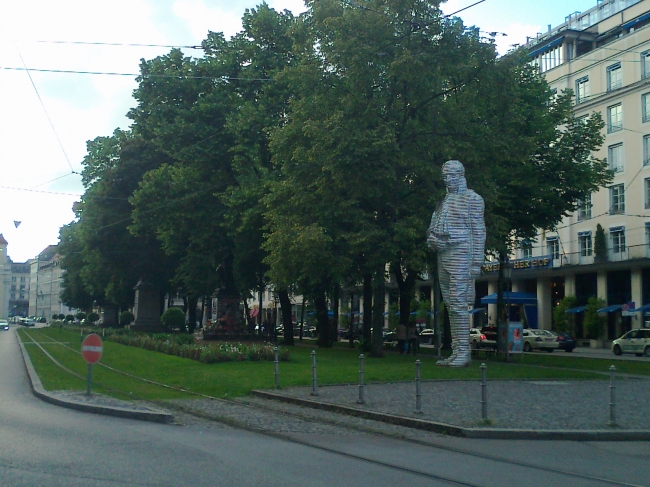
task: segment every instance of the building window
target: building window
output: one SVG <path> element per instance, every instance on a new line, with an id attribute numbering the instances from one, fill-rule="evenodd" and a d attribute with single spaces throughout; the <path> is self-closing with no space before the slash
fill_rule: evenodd
<path id="1" fill-rule="evenodd" d="M 586 257 L 591 256 L 593 252 L 591 231 L 586 232 L 579 232 L 578 235 L 580 254 L 582 257 Z"/>
<path id="2" fill-rule="evenodd" d="M 616 227 L 610 228 L 610 232 L 612 243 L 612 249 L 613 253 L 621 253 L 625 252 L 626 248 L 625 237 L 625 227 Z"/>
<path id="3" fill-rule="evenodd" d="M 617 89 L 622 86 L 622 73 L 621 64 L 620 62 L 607 67 L 607 90 L 609 91 Z"/>
<path id="4" fill-rule="evenodd" d="M 16 282 L 16 277 L 14 276 L 12 276 L 11 280 L 12 282 Z"/>
<path id="5" fill-rule="evenodd" d="M 15 300 L 15 295 L 13 292 L 10 296 L 11 301 L 12 300 Z"/>
<path id="6" fill-rule="evenodd" d="M 590 193 L 584 200 L 580 202 L 578 209 L 578 221 L 588 220 L 591 219 L 592 212 L 591 211 L 592 206 L 591 197 Z"/>
<path id="7" fill-rule="evenodd" d="M 532 245 L 530 241 L 526 240 L 525 240 L 521 243 L 522 257 L 523 258 L 531 258 L 532 256 Z"/>
<path id="8" fill-rule="evenodd" d="M 650 93 L 647 93 L 642 95 L 642 122 L 646 122 L 650 121 Z"/>
<path id="9" fill-rule="evenodd" d="M 625 212 L 625 205 L 624 184 L 619 184 L 610 187 L 610 214 L 619 214 Z"/>
<path id="10" fill-rule="evenodd" d="M 576 80 L 576 104 L 582 103 L 586 101 L 589 96 L 589 81 L 588 77 L 584 77 Z"/>
<path id="11" fill-rule="evenodd" d="M 607 113 L 608 133 L 612 133 L 617 131 L 622 130 L 623 126 L 622 113 L 622 106 L 620 103 L 616 105 L 607 108 Z"/>
<path id="12" fill-rule="evenodd" d="M 547 239 L 547 253 L 551 255 L 554 260 L 560 260 L 560 243 L 558 237 L 551 237 Z"/>
<path id="13" fill-rule="evenodd" d="M 650 222 L 646 222 L 645 226 L 646 234 L 646 242 L 649 248 L 650 248 Z"/>
<path id="14" fill-rule="evenodd" d="M 21 300 L 24 299 L 25 299 L 25 298 L 24 294 L 20 294 L 20 298 Z"/>
<path id="15" fill-rule="evenodd" d="M 650 77 L 650 51 L 646 51 L 641 54 L 641 57 L 642 79 L 644 79 Z"/>
<path id="16" fill-rule="evenodd" d="M 643 165 L 650 165 L 650 135 L 647 135 L 643 137 Z"/>
<path id="17" fill-rule="evenodd" d="M 609 168 L 615 172 L 623 172 L 624 168 L 624 160 L 623 143 L 609 146 L 608 151 L 608 156 Z"/>
<path id="18" fill-rule="evenodd" d="M 21 282 L 25 282 L 25 277 L 21 277 L 20 280 Z"/>
<path id="19" fill-rule="evenodd" d="M 645 209 L 650 209 L 650 178 L 645 178 L 645 182 L 644 186 L 645 190 L 645 199 L 644 197 L 645 203 Z"/>

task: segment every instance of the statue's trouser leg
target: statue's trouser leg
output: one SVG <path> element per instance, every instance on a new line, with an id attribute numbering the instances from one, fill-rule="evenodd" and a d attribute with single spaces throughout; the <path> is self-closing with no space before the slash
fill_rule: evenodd
<path id="1" fill-rule="evenodd" d="M 452 354 L 448 359 L 438 362 L 439 365 L 463 366 L 469 363 L 471 359 L 471 352 L 469 346 L 469 326 L 470 322 L 468 308 L 474 296 L 474 283 L 469 274 L 469 268 L 466 249 L 461 247 L 452 252 L 439 253 L 439 276 L 442 295 L 449 314 L 452 343 Z"/>

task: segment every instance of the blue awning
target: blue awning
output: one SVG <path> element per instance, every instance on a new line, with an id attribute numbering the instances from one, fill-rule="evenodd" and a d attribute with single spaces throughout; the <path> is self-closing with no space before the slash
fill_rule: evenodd
<path id="1" fill-rule="evenodd" d="M 503 300 L 504 304 L 516 305 L 527 304 L 537 304 L 537 299 L 536 295 L 531 293 L 513 292 L 503 292 Z M 494 293 L 484 297 L 480 299 L 481 304 L 496 304 L 498 297 L 498 293 Z"/>
<path id="2" fill-rule="evenodd" d="M 475 308 L 471 310 L 470 309 L 469 314 L 475 314 L 480 312 L 487 311 L 487 309 L 485 308 Z"/>
<path id="3" fill-rule="evenodd" d="M 563 37 L 558 39 L 557 39 L 546 45 L 542 47 L 530 52 L 529 55 L 530 57 L 534 57 L 543 52 L 549 50 L 554 47 L 561 43 L 563 41 Z"/>
<path id="4" fill-rule="evenodd" d="M 650 304 L 647 304 L 640 307 L 630 311 L 636 312 L 640 312 L 644 313 L 646 312 L 650 312 Z"/>
<path id="5" fill-rule="evenodd" d="M 568 310 L 565 311 L 565 313 L 570 314 L 576 314 L 582 312 L 584 312 L 586 308 L 586 306 L 580 306 L 578 307 L 572 308 Z"/>
<path id="6" fill-rule="evenodd" d="M 597 313 L 609 313 L 617 311 L 621 309 L 623 305 L 611 305 L 597 310 Z"/>
<path id="7" fill-rule="evenodd" d="M 639 17 L 626 23 L 621 26 L 622 29 L 625 30 L 629 29 L 639 23 L 642 22 L 647 19 L 650 18 L 650 13 L 645 13 L 647 14 L 642 15 Z"/>

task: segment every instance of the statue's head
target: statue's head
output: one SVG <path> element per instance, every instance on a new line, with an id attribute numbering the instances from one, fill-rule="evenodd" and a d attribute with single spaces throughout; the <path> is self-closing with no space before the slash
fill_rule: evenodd
<path id="1" fill-rule="evenodd" d="M 463 164 L 457 160 L 449 160 L 443 164 L 442 169 L 443 180 L 444 180 L 448 192 L 455 193 L 466 190 L 467 186 L 464 174 L 465 172 Z"/>

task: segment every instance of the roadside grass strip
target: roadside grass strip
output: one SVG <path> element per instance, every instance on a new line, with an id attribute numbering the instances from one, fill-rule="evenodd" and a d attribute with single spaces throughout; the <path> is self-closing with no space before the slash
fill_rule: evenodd
<path id="1" fill-rule="evenodd" d="M 128 397 L 149 400 L 186 398 L 196 394 L 219 398 L 245 397 L 253 389 L 272 389 L 274 385 L 274 362 L 227 362 L 207 364 L 156 352 L 105 341 L 103 359 L 93 368 L 93 384 L 106 388 L 106 393 L 116 395 L 115 390 Z M 382 358 L 365 358 L 365 383 L 411 381 L 415 378 L 415 359 L 421 359 L 421 376 L 423 380 L 480 380 L 480 363 L 487 362 L 489 379 L 521 379 L 544 380 L 607 379 L 601 372 L 606 372 L 610 363 L 604 360 L 590 371 L 579 361 L 592 359 L 566 359 L 575 364 L 573 368 L 551 368 L 553 363 L 535 365 L 479 360 L 473 360 L 471 367 L 458 369 L 435 367 L 435 357 L 427 355 L 418 357 L 388 353 Z M 29 331 L 19 329 L 19 335 L 27 345 L 32 340 L 38 341 L 49 354 L 67 368 L 84 377 L 88 366 L 80 355 L 81 337 L 73 331 L 45 328 Z M 359 355 L 357 350 L 336 347 L 331 349 L 316 349 L 319 385 L 358 383 Z M 35 346 L 26 347 L 45 388 L 49 390 L 84 390 L 85 382 L 65 372 Z M 311 347 L 295 346 L 290 348 L 290 361 L 280 363 L 280 387 L 309 386 L 312 380 Z"/>

